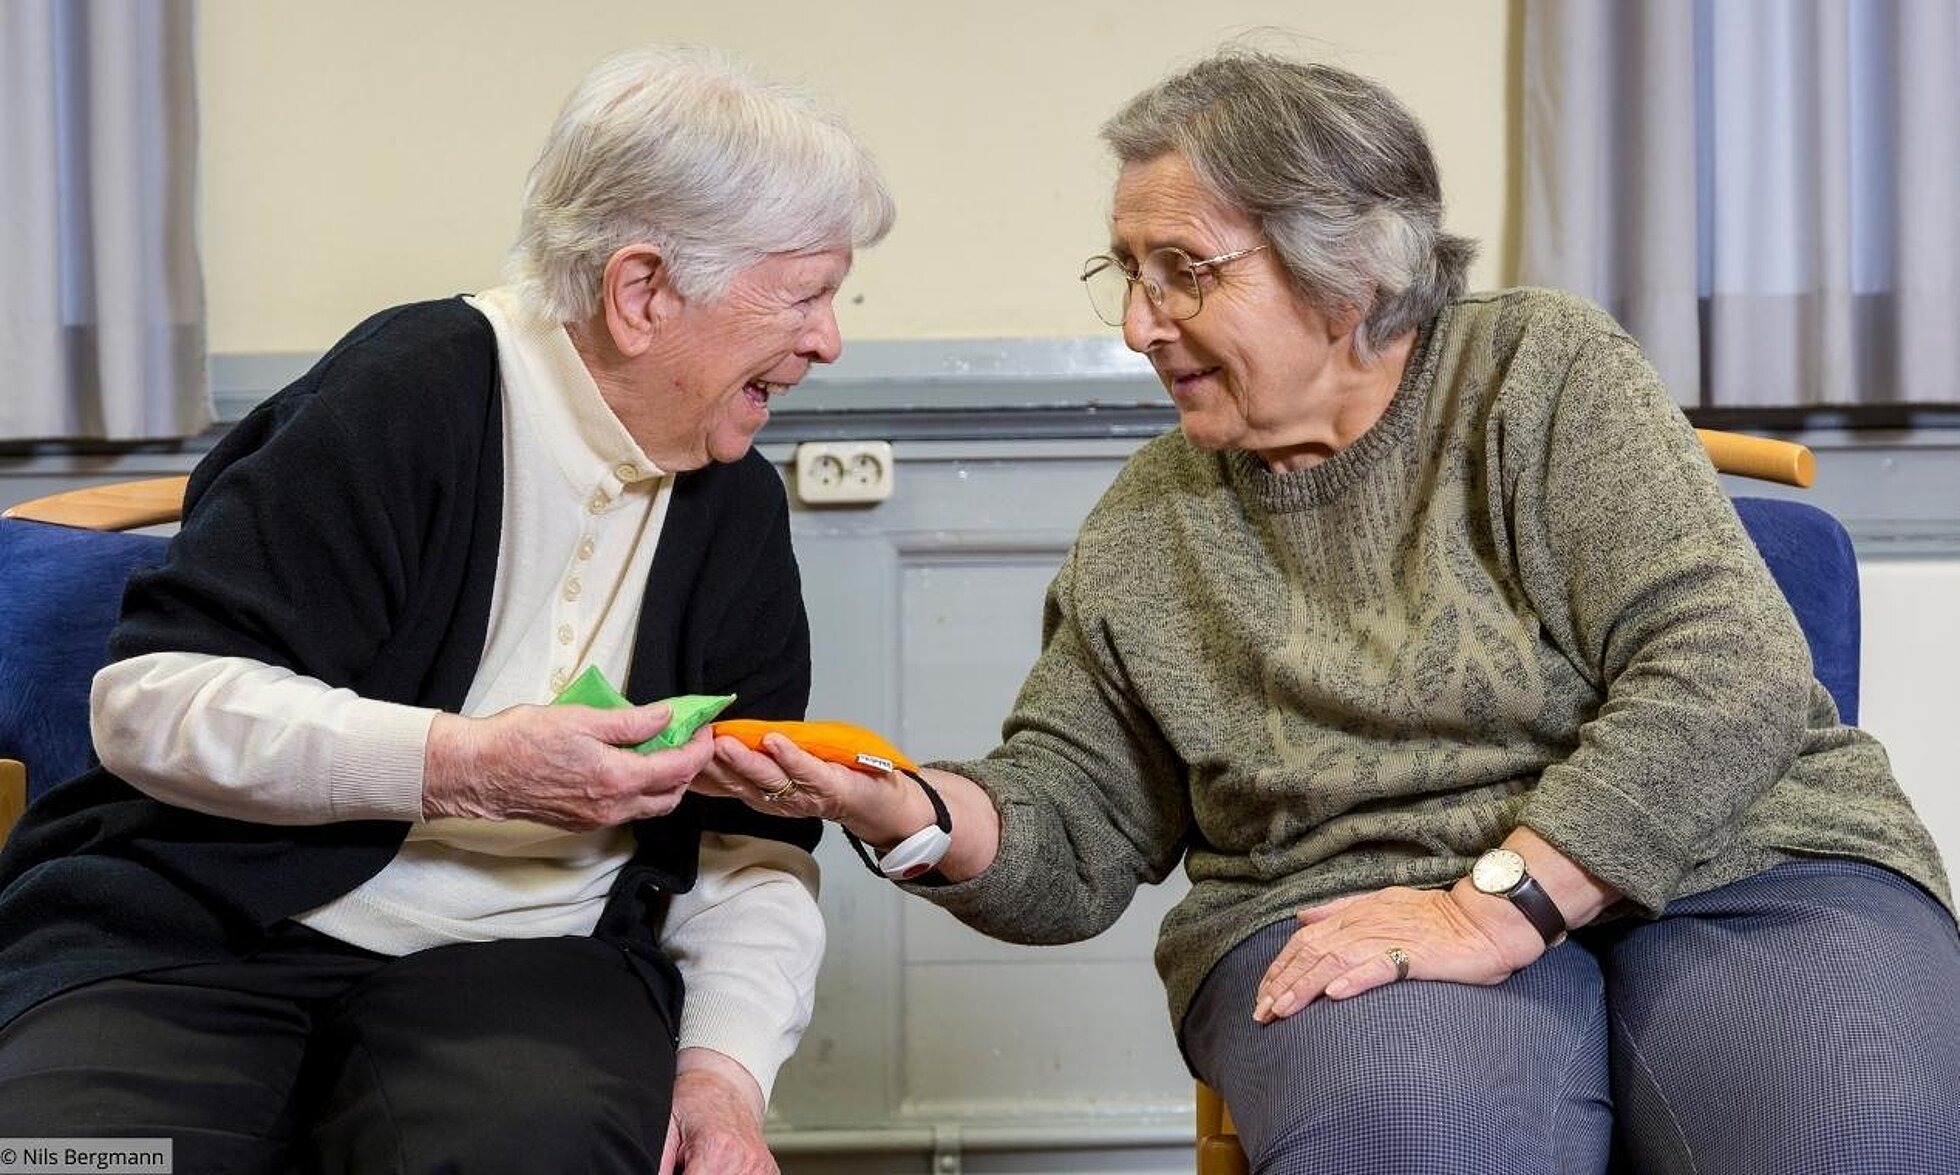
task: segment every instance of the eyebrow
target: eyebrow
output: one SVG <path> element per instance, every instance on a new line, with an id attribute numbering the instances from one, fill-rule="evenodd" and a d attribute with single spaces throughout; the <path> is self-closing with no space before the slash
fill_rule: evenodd
<path id="1" fill-rule="evenodd" d="M 1177 248 L 1196 260 L 1213 255 L 1219 250 L 1196 246 L 1190 238 L 1173 236 L 1166 238 L 1152 239 L 1141 252 L 1147 254 L 1161 248 Z M 1109 247 L 1112 255 L 1121 259 L 1134 260 L 1138 255 L 1130 252 L 1122 245 L 1112 240 Z"/>

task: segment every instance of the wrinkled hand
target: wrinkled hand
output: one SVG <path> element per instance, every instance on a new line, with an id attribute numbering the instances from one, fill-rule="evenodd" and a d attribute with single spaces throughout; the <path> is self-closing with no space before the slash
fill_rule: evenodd
<path id="1" fill-rule="evenodd" d="M 924 788 L 897 772 L 871 774 L 816 758 L 781 734 L 772 732 L 763 737 L 764 752 L 756 752 L 732 737 L 716 739 L 713 763 L 696 777 L 692 789 L 708 794 L 736 798 L 758 811 L 784 816 L 821 818 L 835 822 L 879 854 L 936 821 L 937 813 Z M 990 867 L 999 851 L 1000 819 L 991 797 L 974 781 L 944 770 L 922 766 L 918 772 L 939 793 L 952 819 L 953 845 L 938 867 L 939 874 L 952 881 L 970 880 Z"/>
<path id="2" fill-rule="evenodd" d="M 1304 909 L 1296 915 L 1302 925 L 1270 965 L 1257 990 L 1253 1018 L 1262 1023 L 1290 1016 L 1322 996 L 1343 1000 L 1396 980 L 1396 967 L 1388 952 L 1397 946 L 1408 955 L 1408 978 L 1490 985 L 1500 982 L 1544 953 L 1544 942 L 1528 921 L 1499 898 L 1499 909 L 1481 904 L 1474 912 L 1451 890 L 1392 887 Z"/>
<path id="3" fill-rule="evenodd" d="M 423 818 L 470 817 L 496 820 L 524 819 L 573 831 L 587 831 L 669 813 L 683 798 L 689 783 L 713 755 L 712 739 L 705 729 L 682 747 L 643 754 L 623 749 L 652 737 L 667 726 L 672 712 L 664 703 L 604 711 L 584 706 L 517 706 L 482 719 L 439 713 L 431 727 L 425 757 Z"/>
<path id="4" fill-rule="evenodd" d="M 693 790 L 736 798 L 756 810 L 774 815 L 820 818 L 850 824 L 882 785 L 876 777 L 812 756 L 786 737 L 773 732 L 763 737 L 764 752 L 756 751 L 726 735 L 715 740 L 712 763 L 695 778 Z M 794 789 L 784 793 L 785 784 L 794 784 Z"/>
<path id="5" fill-rule="evenodd" d="M 736 1062 L 718 1056 L 710 1065 L 682 1069 L 676 1076 L 669 1128 L 661 1160 L 660 1175 L 670 1175 L 677 1171 L 692 1175 L 779 1175 L 779 1169 L 767 1148 L 762 1129 L 763 1109 L 760 1090 L 745 1071 L 729 1071 Z"/>

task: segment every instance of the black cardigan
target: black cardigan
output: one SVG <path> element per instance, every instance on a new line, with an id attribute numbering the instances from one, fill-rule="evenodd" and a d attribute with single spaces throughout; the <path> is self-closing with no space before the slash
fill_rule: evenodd
<path id="1" fill-rule="evenodd" d="M 483 650 L 499 549 L 503 488 L 502 417 L 495 334 L 486 318 L 458 298 L 388 309 L 361 324 L 305 374 L 233 427 L 191 476 L 182 528 L 162 565 L 133 576 L 109 650 L 113 660 L 169 649 L 249 658 L 287 667 L 364 697 L 456 712 L 464 701 Z M 100 767 L 54 788 L 32 806 L 0 857 L 0 1024 L 54 993 L 102 977 L 219 958 L 249 947 L 266 927 L 343 895 L 377 873 L 394 857 L 410 826 L 385 820 L 277 827 L 211 816 L 160 803 Z M 677 477 L 638 623 L 627 696 L 646 701 L 683 693 L 737 693 L 730 716 L 800 718 L 810 685 L 808 633 L 781 478 L 755 452 Z M 637 853 L 621 874 L 597 932 L 656 958 L 649 915 L 669 893 L 691 888 L 704 829 L 768 836 L 812 849 L 821 823 L 760 816 L 736 802 L 689 795 L 670 816 L 636 823 Z"/>

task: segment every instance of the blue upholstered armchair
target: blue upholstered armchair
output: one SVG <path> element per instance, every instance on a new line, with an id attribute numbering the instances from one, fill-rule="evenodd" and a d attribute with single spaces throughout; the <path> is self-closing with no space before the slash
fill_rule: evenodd
<path id="1" fill-rule="evenodd" d="M 1816 507 L 1787 500 L 1745 497 L 1733 500 L 1737 511 L 1798 619 L 1811 652 L 1814 672 L 1836 701 L 1843 723 L 1855 725 L 1858 719 L 1861 642 L 1861 603 L 1856 558 L 1849 536 L 1835 517 Z"/>
<path id="2" fill-rule="evenodd" d="M 161 561 L 168 539 L 124 530 L 176 519 L 186 479 L 176 477 L 73 492 L 16 506 L 0 518 L 0 837 L 10 830 L 28 800 L 94 763 L 87 718 L 92 674 L 106 660 L 108 635 L 118 617 L 124 583 L 134 569 Z"/>

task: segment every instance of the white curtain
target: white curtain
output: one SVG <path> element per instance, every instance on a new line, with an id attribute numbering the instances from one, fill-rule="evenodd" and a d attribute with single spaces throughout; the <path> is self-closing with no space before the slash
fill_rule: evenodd
<path id="1" fill-rule="evenodd" d="M 1577 290 L 1607 307 L 1638 337 L 1683 405 L 1722 407 L 1960 403 L 1960 0 L 1524 0 L 1522 281 Z"/>
<path id="2" fill-rule="evenodd" d="M 195 239 L 196 110 L 192 64 L 193 0 L 5 0 L 0 3 L 0 287 L 0 439 L 144 439 L 185 436 L 203 431 L 214 419 L 205 368 L 203 293 Z"/>

